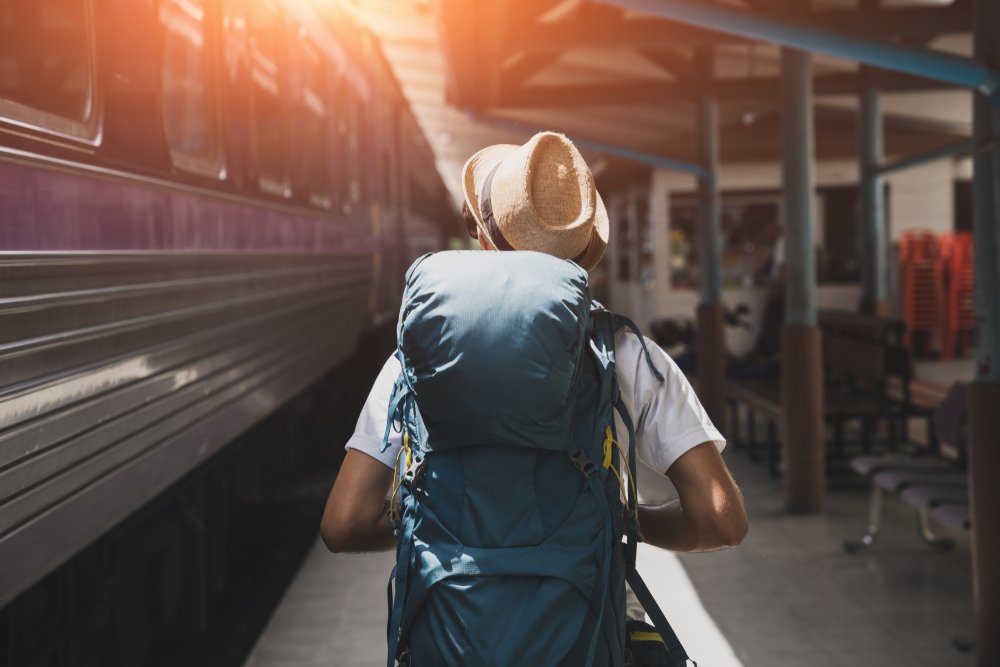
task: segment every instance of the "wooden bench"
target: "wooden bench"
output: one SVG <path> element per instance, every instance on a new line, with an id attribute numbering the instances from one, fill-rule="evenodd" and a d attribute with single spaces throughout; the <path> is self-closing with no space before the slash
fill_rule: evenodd
<path id="1" fill-rule="evenodd" d="M 837 310 L 822 310 L 819 314 L 819 323 L 823 336 L 824 392 L 824 417 L 833 430 L 833 452 L 838 456 L 844 454 L 844 425 L 851 420 L 860 421 L 862 446 L 865 451 L 871 450 L 873 425 L 880 419 L 887 419 L 889 426 L 889 445 L 892 449 L 900 439 L 901 416 L 915 413 L 911 398 L 912 362 L 903 342 L 905 324 L 900 321 Z M 731 435 L 736 445 L 747 444 L 752 461 L 756 459 L 755 419 L 764 418 L 768 428 L 767 455 L 769 469 L 776 474 L 779 454 L 778 426 L 784 418 L 779 377 L 734 380 L 729 383 L 728 393 L 732 417 Z M 900 388 L 900 397 L 887 392 L 888 380 L 895 380 Z M 739 416 L 740 405 L 746 410 L 748 427 L 744 433 Z"/>

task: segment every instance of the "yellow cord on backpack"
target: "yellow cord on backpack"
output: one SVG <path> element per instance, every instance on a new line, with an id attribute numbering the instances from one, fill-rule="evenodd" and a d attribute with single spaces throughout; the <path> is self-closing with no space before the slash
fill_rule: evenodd
<path id="1" fill-rule="evenodd" d="M 393 484 L 390 494 L 389 519 L 394 522 L 398 517 L 399 505 L 399 498 L 398 493 L 401 485 L 400 460 L 404 450 L 401 447 L 396 456 L 394 467 L 394 477 Z"/>
<path id="2" fill-rule="evenodd" d="M 603 445 L 603 467 L 612 471 L 619 482 L 623 499 L 628 498 L 625 482 L 617 468 L 613 465 L 612 458 L 612 445 L 618 449 L 620 456 L 621 463 L 625 468 L 631 489 L 633 498 L 637 498 L 636 487 L 632 472 L 627 462 L 626 454 L 620 444 L 613 436 L 611 425 L 607 425 L 605 433 L 605 439 Z"/>
<path id="3" fill-rule="evenodd" d="M 412 451 L 409 445 L 409 434 L 404 430 L 402 446 L 397 454 L 394 469 L 394 480 L 390 496 L 390 519 L 395 519 L 398 517 L 399 503 L 399 492 L 402 480 L 402 476 L 400 473 L 400 458 L 405 452 L 405 465 L 407 470 L 412 466 Z"/>
<path id="4" fill-rule="evenodd" d="M 615 476 L 619 483 L 623 500 L 626 498 L 626 491 L 625 484 L 617 467 L 613 465 L 612 457 L 613 449 L 612 445 L 617 444 L 613 436 L 611 426 L 606 426 L 605 439 L 603 445 L 603 467 L 611 471 Z"/>

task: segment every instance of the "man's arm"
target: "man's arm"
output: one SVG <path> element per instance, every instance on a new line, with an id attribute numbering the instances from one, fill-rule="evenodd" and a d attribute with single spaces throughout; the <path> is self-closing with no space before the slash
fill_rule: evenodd
<path id="1" fill-rule="evenodd" d="M 741 494 L 714 443 L 706 442 L 692 448 L 675 461 L 666 472 L 678 491 L 679 499 L 657 506 L 639 505 L 638 515 L 643 536 L 646 542 L 661 548 L 683 552 L 708 551 L 735 546 L 741 542 L 748 529 L 748 521 Z"/>
<path id="2" fill-rule="evenodd" d="M 325 544 L 333 552 L 362 552 L 385 551 L 395 547 L 395 539 L 387 515 L 387 498 L 393 478 L 393 470 L 371 456 L 354 449 L 349 449 L 327 501 L 321 522 L 320 531 Z"/>

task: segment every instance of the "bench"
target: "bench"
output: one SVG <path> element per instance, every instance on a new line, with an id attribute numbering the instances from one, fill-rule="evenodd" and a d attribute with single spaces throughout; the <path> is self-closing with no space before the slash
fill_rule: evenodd
<path id="1" fill-rule="evenodd" d="M 861 456 L 853 458 L 850 463 L 852 469 L 860 475 L 872 478 L 867 532 L 858 540 L 845 540 L 842 547 L 850 554 L 874 545 L 880 528 L 883 497 L 884 493 L 899 493 L 902 501 L 917 511 L 919 537 L 931 546 L 942 549 L 950 549 L 954 541 L 937 536 L 931 527 L 930 518 L 954 530 L 969 529 L 970 523 L 968 478 L 965 468 L 965 437 L 963 420 L 965 407 L 966 385 L 956 384 L 951 387 L 934 410 L 929 441 L 935 446 L 913 456 Z M 933 395 L 942 395 L 938 388 Z M 929 384 L 925 389 L 931 396 Z"/>
<path id="2" fill-rule="evenodd" d="M 911 402 L 912 361 L 903 343 L 905 324 L 900 321 L 837 310 L 820 310 L 819 325 L 822 331 L 824 375 L 824 414 L 826 423 L 833 427 L 833 451 L 840 456 L 844 451 L 844 425 L 851 420 L 860 421 L 862 446 L 865 451 L 871 450 L 872 428 L 878 419 L 887 419 L 889 426 L 889 445 L 892 449 L 900 439 L 899 428 L 905 415 L 917 414 L 919 410 Z M 732 418 L 731 434 L 736 446 L 743 444 L 744 434 L 739 416 L 740 405 L 745 409 L 747 416 L 746 442 L 752 460 L 757 460 L 754 423 L 757 416 L 764 419 L 768 428 L 767 457 L 771 473 L 777 473 L 778 447 L 778 425 L 783 417 L 780 377 L 733 379 L 727 388 Z M 894 379 L 900 388 L 899 397 L 887 392 L 887 382 Z"/>

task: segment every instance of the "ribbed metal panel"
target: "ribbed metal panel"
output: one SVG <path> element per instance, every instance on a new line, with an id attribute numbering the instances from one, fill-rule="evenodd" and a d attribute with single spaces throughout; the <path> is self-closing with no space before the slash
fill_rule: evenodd
<path id="1" fill-rule="evenodd" d="M 208 253 L 188 254 L 0 255 L 0 563 L 0 605 L 47 572 L 352 352 L 365 321 L 371 283 L 371 263 L 368 255 Z"/>

